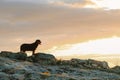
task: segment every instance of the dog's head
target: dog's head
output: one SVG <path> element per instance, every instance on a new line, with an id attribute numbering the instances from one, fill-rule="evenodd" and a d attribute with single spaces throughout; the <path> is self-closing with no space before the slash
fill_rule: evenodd
<path id="1" fill-rule="evenodd" d="M 37 40 L 36 41 L 37 44 L 41 44 L 41 42 L 39 39 Z"/>

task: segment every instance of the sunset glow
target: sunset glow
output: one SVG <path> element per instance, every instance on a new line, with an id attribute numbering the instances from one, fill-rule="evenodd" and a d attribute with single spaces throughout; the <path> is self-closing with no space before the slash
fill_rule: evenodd
<path id="1" fill-rule="evenodd" d="M 100 39 L 87 41 L 87 42 L 80 43 L 68 45 L 66 45 L 56 48 L 58 47 L 53 47 L 51 50 L 52 53 L 58 56 L 60 56 L 65 55 L 65 56 L 77 54 L 83 55 L 88 54 L 120 54 L 120 37 L 117 37 L 113 36 L 115 37 Z"/>
<path id="2" fill-rule="evenodd" d="M 79 1 L 74 0 L 76 1 L 71 1 L 59 0 L 55 1 L 57 0 L 48 0 L 49 2 L 50 3 L 57 6 L 63 6 L 73 8 L 86 8 L 99 9 L 109 10 L 114 9 L 120 9 L 120 1 L 118 0 L 82 0 L 84 1 L 80 0 L 82 1 L 77 0 Z"/>
<path id="3" fill-rule="evenodd" d="M 114 9 L 120 9 L 120 1 L 118 0 L 90 0 L 93 1 L 96 5 L 97 7 L 107 9 L 107 10 Z"/>
<path id="4" fill-rule="evenodd" d="M 35 41 L 36 39 L 40 39 L 42 41 L 42 45 L 41 45 L 37 48 L 36 52 L 50 52 L 56 55 L 62 55 L 83 54 L 120 54 L 119 50 L 120 40 L 119 38 L 120 34 L 120 4 L 119 0 L 0 0 L 0 34 L 1 37 L 0 42 L 0 51 L 6 50 L 10 51 L 14 51 L 18 52 L 21 44 L 24 43 L 31 43 Z M 119 37 L 110 37 L 115 35 Z"/>

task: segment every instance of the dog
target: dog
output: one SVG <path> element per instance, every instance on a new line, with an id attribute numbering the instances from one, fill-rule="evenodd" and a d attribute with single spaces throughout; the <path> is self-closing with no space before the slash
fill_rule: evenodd
<path id="1" fill-rule="evenodd" d="M 36 40 L 34 43 L 28 44 L 22 44 L 20 47 L 20 52 L 24 52 L 25 53 L 27 51 L 32 51 L 32 55 L 36 54 L 35 53 L 35 51 L 39 44 L 41 44 L 41 41 L 40 40 Z"/>

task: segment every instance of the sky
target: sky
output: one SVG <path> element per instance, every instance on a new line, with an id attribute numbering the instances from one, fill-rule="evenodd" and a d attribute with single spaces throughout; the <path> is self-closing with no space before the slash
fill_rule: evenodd
<path id="1" fill-rule="evenodd" d="M 54 53 L 52 54 L 57 54 L 59 50 L 63 52 L 64 54 L 64 50 L 68 50 L 66 54 L 72 54 L 71 51 L 75 51 L 74 49 L 72 50 L 73 45 L 75 49 L 78 45 L 84 44 L 82 43 L 87 43 L 87 46 L 81 46 L 85 48 L 84 49 L 83 48 L 79 47 L 81 51 L 79 52 L 78 50 L 78 53 L 85 53 L 89 52 L 90 53 L 100 53 L 101 49 L 96 52 L 94 50 L 92 51 L 87 48 L 90 47 L 95 43 L 97 45 L 91 49 L 97 49 L 100 47 L 99 43 L 105 43 L 101 41 L 108 41 L 111 47 L 114 44 L 120 44 L 120 38 L 119 40 L 120 34 L 120 1 L 116 0 L 0 0 L 0 38 L 1 36 L 0 43 L 0 51 L 19 51 L 19 48 L 22 43 L 31 43 L 35 41 L 36 39 L 40 39 L 42 41 L 42 45 L 38 46 L 37 52 L 45 52 L 43 51 Z M 63 46 L 66 46 L 67 44 L 67 49 Z M 87 50 L 87 52 L 83 52 L 85 51 L 83 49 Z M 116 52 L 115 53 L 119 53 L 120 51 Z M 111 48 L 108 47 L 110 51 Z M 88 42 L 92 41 L 92 43 Z M 105 45 L 101 45 L 101 47 L 103 46 Z M 103 53 L 106 51 L 105 49 Z M 115 50 L 112 52 L 113 54 Z"/>

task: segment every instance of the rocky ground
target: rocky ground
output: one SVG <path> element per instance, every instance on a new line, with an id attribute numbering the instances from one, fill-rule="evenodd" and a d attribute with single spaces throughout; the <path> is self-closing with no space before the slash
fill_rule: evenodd
<path id="1" fill-rule="evenodd" d="M 28 57 L 27 56 L 25 53 L 15 53 L 4 51 L 0 53 L 0 80 L 120 80 L 120 67 L 118 66 L 117 66 L 113 68 L 109 68 L 109 67 L 106 61 L 103 62 L 90 59 L 86 60 L 77 59 L 65 60 L 57 60 L 53 55 L 49 54 L 42 53 L 38 53 L 35 55 Z"/>

